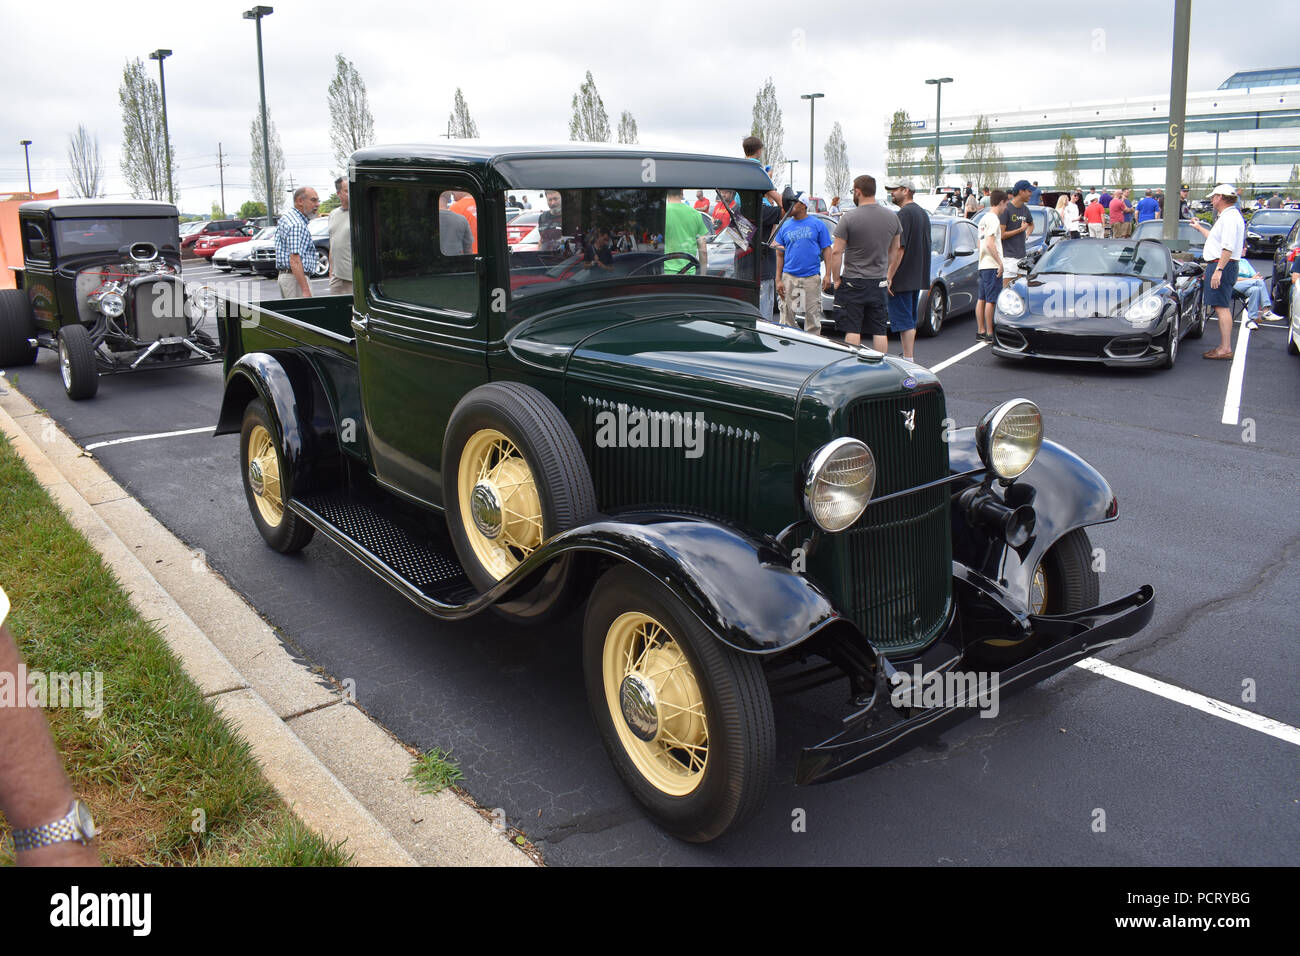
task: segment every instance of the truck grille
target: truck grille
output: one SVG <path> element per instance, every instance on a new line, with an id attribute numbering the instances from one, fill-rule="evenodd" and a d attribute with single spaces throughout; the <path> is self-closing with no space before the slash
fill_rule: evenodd
<path id="1" fill-rule="evenodd" d="M 701 455 L 690 459 L 681 447 L 602 447 L 597 440 L 601 412 L 617 417 L 623 404 L 625 419 L 635 414 L 648 415 L 662 437 L 674 438 L 671 418 L 664 427 L 669 413 L 582 395 L 585 408 L 579 437 L 590 464 L 599 507 L 606 511 L 632 506 L 684 508 L 741 519 L 750 513 L 759 442 L 758 432 L 704 421 Z"/>
<path id="2" fill-rule="evenodd" d="M 844 534 L 830 536 L 842 553 L 838 555 L 838 601 L 874 645 L 893 651 L 908 651 L 928 644 L 946 624 L 951 602 L 951 533 L 948 486 L 941 486 L 884 503 L 870 505 L 856 524 Z M 876 498 L 948 476 L 948 443 L 944 441 L 946 409 L 942 391 L 932 388 L 901 396 L 862 400 L 850 406 L 846 413 L 847 435 L 865 441 L 872 449 L 877 465 Z M 907 412 L 914 412 L 914 429 L 906 429 Z"/>

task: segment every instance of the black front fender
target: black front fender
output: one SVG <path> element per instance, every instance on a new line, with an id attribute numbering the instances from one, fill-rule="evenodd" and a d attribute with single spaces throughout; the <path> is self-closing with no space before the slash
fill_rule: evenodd
<path id="1" fill-rule="evenodd" d="M 1012 507 L 1029 504 L 1035 512 L 1034 534 L 1024 545 L 1013 549 L 1002 540 L 970 526 L 962 509 L 953 503 L 953 558 L 998 584 L 1023 607 L 1028 608 L 1033 575 L 1042 557 L 1057 541 L 1071 530 L 1114 520 L 1118 515 L 1118 502 L 1106 479 L 1084 460 L 1060 444 L 1045 440 L 1034 462 L 1027 471 L 1008 488 L 992 481 L 990 490 Z M 972 472 L 983 467 L 975 445 L 974 427 L 955 430 L 949 448 L 950 468 L 954 473 Z M 980 480 L 978 476 L 953 485 L 954 501 L 958 492 Z"/>

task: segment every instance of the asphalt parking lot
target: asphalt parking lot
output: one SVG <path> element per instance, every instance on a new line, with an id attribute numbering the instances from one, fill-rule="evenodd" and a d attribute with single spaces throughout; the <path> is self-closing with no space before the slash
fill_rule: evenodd
<path id="1" fill-rule="evenodd" d="M 811 742 L 816 700 L 777 700 L 778 769 L 763 812 L 741 830 L 703 848 L 680 843 L 650 824 L 617 779 L 588 716 L 580 666 L 580 618 L 541 631 L 512 628 L 489 616 L 451 624 L 426 617 L 320 535 L 299 555 L 284 557 L 264 547 L 248 515 L 238 471 L 238 436 L 209 437 L 222 393 L 219 365 L 105 377 L 94 400 L 70 403 L 63 393 L 54 356 L 43 351 L 36 367 L 7 371 L 10 381 L 48 412 L 128 490 L 249 598 L 300 655 L 338 679 L 354 679 L 358 701 L 373 717 L 416 748 L 448 748 L 464 770 L 463 787 L 485 807 L 501 807 L 554 864 L 950 864 L 1215 865 L 1294 864 L 1300 839 L 1300 650 L 1300 520 L 1293 505 L 1300 464 L 1300 359 L 1286 354 L 1284 327 L 1266 326 L 1248 336 L 1236 424 L 1224 424 L 1231 363 L 1203 361 L 1190 341 L 1173 371 L 1004 363 L 974 344 L 974 317 L 953 318 L 938 338 L 917 341 L 917 360 L 940 369 L 951 415 L 963 426 L 1003 399 L 1024 395 L 1041 405 L 1048 437 L 1080 453 L 1106 476 L 1119 497 L 1119 521 L 1089 531 L 1104 556 L 1103 601 L 1151 583 L 1158 594 L 1155 620 L 1143 633 L 1100 656 L 1120 669 L 1109 676 L 1076 667 L 1002 702 L 997 720 L 971 719 L 932 743 L 867 773 L 810 789 L 791 784 L 798 747 Z M 225 284 L 215 269 L 186 261 L 185 279 Z M 272 299 L 275 285 L 266 279 L 252 288 Z"/>

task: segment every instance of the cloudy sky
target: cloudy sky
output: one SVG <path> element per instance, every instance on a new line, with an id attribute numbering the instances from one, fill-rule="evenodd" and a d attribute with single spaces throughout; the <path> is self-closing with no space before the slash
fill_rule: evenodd
<path id="1" fill-rule="evenodd" d="M 822 149 L 833 120 L 843 124 L 853 172 L 882 172 L 887 119 L 899 107 L 918 117 L 933 113 L 934 91 L 926 77 L 952 76 L 942 95 L 945 115 L 1168 92 L 1173 0 L 1044 4 L 911 1 L 896 5 L 827 0 L 816 4 L 625 0 L 549 4 L 487 0 L 472 4 L 280 0 L 263 24 L 268 106 L 281 135 L 290 176 L 328 195 L 334 162 L 329 145 L 326 94 L 337 52 L 354 61 L 366 83 L 379 143 L 431 142 L 445 129 L 455 89 L 461 87 L 484 139 L 498 144 L 566 141 L 571 98 L 590 69 L 614 128 L 622 109 L 634 113 L 642 145 L 733 154 L 749 128 L 755 94 L 771 75 L 784 113 L 785 153 L 796 160 L 795 182 L 807 182 L 809 118 L 802 92 L 823 92 L 816 114 L 817 191 L 821 190 Z M 169 47 L 175 54 L 166 63 L 168 118 L 179 170 L 179 204 L 184 212 L 206 213 L 218 196 L 218 142 L 227 155 L 225 203 L 231 211 L 249 197 L 250 122 L 259 107 L 254 25 L 240 15 L 253 4 L 218 0 L 163 4 L 3 1 L 0 65 L 6 104 L 0 119 L 0 192 L 26 188 L 21 139 L 30 139 L 33 189 L 68 191 L 68 136 L 82 121 L 100 139 L 108 196 L 129 196 L 119 166 L 122 123 L 117 93 L 126 59 L 141 57 L 156 78 L 149 51 Z M 1212 89 L 1237 70 L 1300 64 L 1293 32 L 1270 29 L 1277 2 L 1194 0 L 1189 90 Z"/>

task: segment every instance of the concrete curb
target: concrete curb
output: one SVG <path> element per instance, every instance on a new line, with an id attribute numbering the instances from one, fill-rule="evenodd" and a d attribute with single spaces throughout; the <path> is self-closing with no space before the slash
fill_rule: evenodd
<path id="1" fill-rule="evenodd" d="M 270 783 L 304 822 L 330 841 L 343 840 L 359 865 L 534 865 L 532 860 L 454 793 L 419 794 L 404 778 L 413 761 L 410 753 L 339 691 L 292 657 L 264 620 L 193 550 L 175 537 L 30 401 L 0 378 L 0 427 L 41 485 L 53 496 L 72 523 L 101 554 L 145 619 L 155 622 L 190 677 L 247 741 Z"/>

